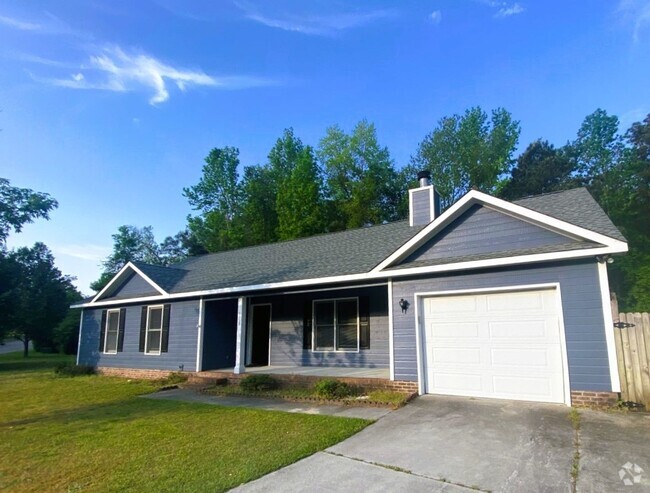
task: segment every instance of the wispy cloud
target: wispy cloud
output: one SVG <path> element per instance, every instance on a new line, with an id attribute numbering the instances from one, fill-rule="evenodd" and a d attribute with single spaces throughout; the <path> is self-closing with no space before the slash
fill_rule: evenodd
<path id="1" fill-rule="evenodd" d="M 439 24 L 442 20 L 442 14 L 440 10 L 436 10 L 431 13 L 429 17 L 431 21 L 435 24 Z"/>
<path id="2" fill-rule="evenodd" d="M 33 31 L 41 29 L 41 25 L 36 23 L 20 20 L 12 17 L 0 15 L 0 24 L 15 29 L 26 31 Z"/>
<path id="3" fill-rule="evenodd" d="M 505 5 L 501 7 L 497 11 L 494 16 L 497 18 L 501 18 L 508 17 L 522 13 L 526 10 L 519 3 L 515 3 L 511 5 Z"/>
<path id="4" fill-rule="evenodd" d="M 632 26 L 633 42 L 639 42 L 640 40 L 642 31 L 650 26 L 650 1 L 646 0 L 620 0 L 618 7 L 618 11 L 625 23 Z"/>
<path id="5" fill-rule="evenodd" d="M 71 257 L 82 260 L 98 262 L 103 261 L 110 253 L 111 249 L 105 246 L 90 244 L 81 245 L 73 244 L 67 245 L 52 246 L 52 251 L 56 254 Z"/>
<path id="6" fill-rule="evenodd" d="M 175 67 L 165 63 L 150 55 L 139 52 L 127 52 L 116 45 L 102 48 L 99 53 L 90 56 L 88 65 L 83 65 L 67 78 L 35 79 L 61 87 L 73 89 L 90 89 L 123 92 L 146 89 L 152 92 L 149 103 L 155 105 L 167 101 L 170 97 L 169 84 L 175 85 L 181 92 L 195 86 L 204 86 L 225 89 L 240 89 L 277 84 L 277 82 L 266 78 L 243 76 L 211 76 L 200 70 L 192 70 Z"/>
<path id="7" fill-rule="evenodd" d="M 345 30 L 363 26 L 384 18 L 391 17 L 395 13 L 390 10 L 377 10 L 361 12 L 351 12 L 327 14 L 300 14 L 279 12 L 275 13 L 267 13 L 263 12 L 248 2 L 238 1 L 234 4 L 243 11 L 246 18 L 264 25 L 270 27 L 288 31 L 311 35 L 326 36 L 331 36 Z"/>

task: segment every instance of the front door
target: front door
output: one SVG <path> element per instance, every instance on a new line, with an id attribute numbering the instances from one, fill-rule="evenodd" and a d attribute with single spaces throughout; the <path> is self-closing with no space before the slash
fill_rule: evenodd
<path id="1" fill-rule="evenodd" d="M 252 310 L 251 333 L 252 337 L 251 346 L 251 366 L 267 366 L 269 363 L 269 347 L 270 335 L 271 313 L 271 304 L 253 305 Z"/>

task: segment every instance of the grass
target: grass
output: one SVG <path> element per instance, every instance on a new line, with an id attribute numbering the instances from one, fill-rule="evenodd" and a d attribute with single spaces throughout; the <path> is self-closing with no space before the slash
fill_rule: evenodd
<path id="1" fill-rule="evenodd" d="M 318 396 L 315 390 L 311 388 L 301 388 L 297 387 L 258 391 L 245 391 L 238 385 L 225 385 L 208 388 L 205 392 L 214 395 L 232 395 L 271 398 L 283 399 L 301 401 L 320 401 L 327 402 L 328 399 Z M 408 401 L 409 395 L 405 393 L 387 390 L 376 390 L 368 392 L 366 395 L 354 395 L 341 399 L 334 399 L 331 401 L 354 405 L 384 405 L 389 407 L 396 408 L 403 406 Z"/>
<path id="2" fill-rule="evenodd" d="M 571 491 L 575 492 L 577 487 L 577 483 L 580 467 L 580 460 L 581 456 L 580 449 L 580 435 L 581 417 L 579 412 L 575 407 L 570 410 L 569 416 L 574 432 L 574 454 L 572 462 L 571 475 Z"/>
<path id="3" fill-rule="evenodd" d="M 370 422 L 362 420 L 222 407 L 202 404 L 140 399 L 139 395 L 155 391 L 161 383 L 97 376 L 55 377 L 51 368 L 66 358 L 56 355 L 33 355 L 26 361 L 18 354 L 0 355 L 0 457 L 0 491 L 38 492 L 45 491 L 82 492 L 135 491 L 177 492 L 225 491 L 332 445 L 364 428 Z"/>

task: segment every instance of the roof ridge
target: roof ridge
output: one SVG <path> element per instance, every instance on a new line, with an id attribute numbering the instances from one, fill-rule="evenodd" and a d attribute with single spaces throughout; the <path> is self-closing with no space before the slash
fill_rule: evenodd
<path id="1" fill-rule="evenodd" d="M 540 194 L 530 195 L 511 201 L 514 203 L 524 200 L 545 196 L 570 192 L 572 191 L 583 190 L 587 191 L 588 194 L 589 192 L 586 186 L 579 187 L 575 187 L 570 189 L 545 192 Z"/>

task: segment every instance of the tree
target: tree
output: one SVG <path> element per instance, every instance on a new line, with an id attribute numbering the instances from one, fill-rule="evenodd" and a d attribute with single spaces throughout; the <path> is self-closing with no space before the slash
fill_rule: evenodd
<path id="1" fill-rule="evenodd" d="M 20 188 L 11 186 L 9 180 L 0 177 L 0 246 L 4 246 L 7 238 L 12 229 L 16 232 L 20 232 L 24 224 L 30 223 L 37 218 L 42 218 L 49 219 L 49 214 L 54 208 L 58 207 L 58 202 L 46 193 L 36 192 L 26 188 Z"/>
<path id="2" fill-rule="evenodd" d="M 42 344 L 51 340 L 54 327 L 64 318 L 68 310 L 68 294 L 76 289 L 72 286 L 72 278 L 63 275 L 54 265 L 54 257 L 46 246 L 41 243 L 36 243 L 32 248 L 24 247 L 12 251 L 7 254 L 16 274 L 13 278 L 10 289 L 12 300 L 11 310 L 3 314 L 10 328 L 9 333 L 23 342 L 24 348 L 24 356 L 27 358 L 30 340 Z"/>
<path id="3" fill-rule="evenodd" d="M 411 161 L 413 168 L 431 170 L 434 183 L 440 195 L 443 208 L 448 207 L 471 189 L 476 188 L 487 193 L 495 193 L 503 178 L 511 169 L 513 162 L 512 156 L 518 141 L 520 130 L 519 122 L 512 119 L 511 114 L 502 108 L 493 110 L 490 117 L 479 107 L 469 108 L 463 115 L 454 115 L 440 119 L 436 129 L 425 137 Z"/>
<path id="4" fill-rule="evenodd" d="M 160 244 L 156 243 L 152 226 L 140 228 L 134 226 L 124 225 L 118 228 L 118 232 L 112 236 L 113 240 L 113 250 L 103 263 L 103 271 L 99 279 L 90 285 L 91 289 L 98 291 L 104 288 L 115 274 L 129 261 L 138 261 L 150 264 L 166 266 L 176 262 L 186 257 L 187 253 L 184 243 L 189 235 L 185 232 L 180 232 L 174 237 L 168 237 Z"/>
<path id="5" fill-rule="evenodd" d="M 240 163 L 239 158 L 239 150 L 233 147 L 213 148 L 205 159 L 205 164 L 202 169 L 202 177 L 197 185 L 183 189 L 183 194 L 194 209 L 200 212 L 200 216 L 188 217 L 188 229 L 208 251 L 213 252 L 233 248 L 240 246 L 241 234 L 237 226 L 237 220 L 241 212 L 242 198 L 242 191 L 237 169 Z"/>
<path id="6" fill-rule="evenodd" d="M 276 199 L 278 186 L 275 182 L 276 176 L 272 169 L 268 166 L 246 166 L 244 170 L 244 175 L 242 186 L 244 199 L 242 204 L 241 219 L 240 223 L 246 225 L 246 233 L 241 235 L 242 241 L 242 246 L 262 244 L 277 241 L 277 230 L 278 224 Z"/>
<path id="7" fill-rule="evenodd" d="M 311 148 L 307 145 L 297 158 L 297 162 L 290 175 L 283 183 L 279 190 L 277 200 L 278 226 L 278 238 L 284 240 L 305 237 L 323 232 L 326 224 L 326 215 L 322 192 L 322 179 Z"/>
<path id="8" fill-rule="evenodd" d="M 324 138 L 320 141 L 317 155 L 325 174 L 327 199 L 332 203 L 334 216 L 330 220 L 329 230 L 352 228 L 392 221 L 398 218 L 397 201 L 393 186 L 397 178 L 393 161 L 387 148 L 379 145 L 374 125 L 362 119 L 354 128 L 351 134 L 347 134 L 338 126 L 329 127 Z"/>
<path id="9" fill-rule="evenodd" d="M 573 188 L 579 185 L 578 181 L 573 175 L 576 166 L 575 160 L 571 159 L 563 149 L 557 149 L 547 141 L 539 140 L 532 142 L 518 158 L 516 164 L 511 173 L 511 177 L 499 191 L 499 196 L 507 200 L 513 200 L 532 195 L 551 192 Z"/>

